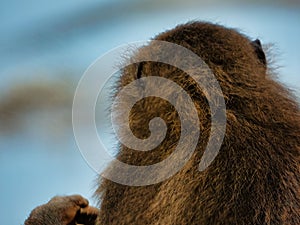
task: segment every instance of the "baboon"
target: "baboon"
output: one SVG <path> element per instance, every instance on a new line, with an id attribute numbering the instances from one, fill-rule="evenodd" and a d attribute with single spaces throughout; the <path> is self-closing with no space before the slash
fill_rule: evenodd
<path id="1" fill-rule="evenodd" d="M 211 132 L 211 113 L 206 96 L 197 84 L 188 74 L 173 66 L 158 62 L 146 61 L 128 66 L 124 69 L 117 85 L 116 92 L 131 82 L 142 77 L 157 76 L 172 80 L 182 87 L 191 97 L 198 112 L 200 135 L 195 151 L 186 164 L 174 175 L 159 183 L 143 186 L 133 186 L 121 184 L 103 178 L 99 178 L 99 186 L 95 194 L 99 200 L 99 211 L 95 224 L 99 225 L 110 224 L 171 224 L 240 225 L 256 224 L 261 225 L 300 225 L 300 113 L 299 106 L 292 93 L 276 80 L 267 62 L 265 54 L 259 40 L 252 41 L 246 36 L 233 29 L 229 29 L 222 26 L 205 22 L 190 22 L 158 35 L 154 39 L 178 44 L 197 54 L 209 67 L 219 83 L 226 106 L 226 132 L 219 153 L 211 164 L 203 171 L 199 171 L 199 164 Z M 148 123 L 154 117 L 161 117 L 167 125 L 166 137 L 155 149 L 146 152 L 133 150 L 120 143 L 117 159 L 128 164 L 140 166 L 151 165 L 167 158 L 175 148 L 180 136 L 180 118 L 174 107 L 164 99 L 152 96 L 138 101 L 131 110 L 129 120 L 132 133 L 140 139 L 146 139 L 150 134 Z M 55 209 L 53 214 L 46 214 L 50 217 L 41 223 L 26 223 L 26 225 L 45 224 L 54 224 L 51 220 L 61 216 Z M 138 50 L 136 54 L 156 54 L 145 49 Z M 136 90 L 142 95 L 143 85 Z M 108 169 L 114 172 L 114 162 Z M 48 207 L 49 211 L 54 209 L 45 204 L 44 209 Z M 38 210 L 30 216 L 39 215 Z M 60 221 L 55 224 L 66 224 Z M 187 57 L 186 63 L 190 63 Z"/>

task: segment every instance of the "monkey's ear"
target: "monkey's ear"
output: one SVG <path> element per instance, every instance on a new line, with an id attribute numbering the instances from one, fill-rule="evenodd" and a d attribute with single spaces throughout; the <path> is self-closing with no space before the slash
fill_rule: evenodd
<path id="1" fill-rule="evenodd" d="M 263 65 L 266 66 L 266 57 L 262 47 L 261 43 L 259 39 L 255 39 L 257 40 L 251 42 L 251 43 L 255 50 L 255 52 L 258 58 Z"/>

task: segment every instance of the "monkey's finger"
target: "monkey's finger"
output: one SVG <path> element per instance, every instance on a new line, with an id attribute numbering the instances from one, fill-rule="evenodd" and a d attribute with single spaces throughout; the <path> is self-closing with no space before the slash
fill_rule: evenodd
<path id="1" fill-rule="evenodd" d="M 72 196 L 68 196 L 69 200 L 79 206 L 81 207 L 79 208 L 84 208 L 88 206 L 89 205 L 89 201 L 80 195 L 70 195 Z"/>
<path id="2" fill-rule="evenodd" d="M 75 219 L 78 224 L 93 225 L 94 225 L 96 220 L 99 213 L 99 209 L 98 209 L 94 207 L 88 206 L 90 207 L 82 208 L 80 210 L 77 214 Z"/>
<path id="3" fill-rule="evenodd" d="M 95 207 L 89 206 L 90 207 L 82 208 L 80 210 L 80 214 L 94 215 L 98 215 L 99 211 L 99 209 Z"/>
<path id="4" fill-rule="evenodd" d="M 77 206 L 79 206 L 79 208 L 83 208 L 87 206 L 88 206 L 89 203 L 87 199 L 86 199 L 80 195 L 72 195 L 70 196 L 56 196 L 52 198 L 52 199 L 48 202 L 53 204 L 53 203 L 57 204 L 60 203 L 66 205 L 69 203 L 71 203 Z"/>

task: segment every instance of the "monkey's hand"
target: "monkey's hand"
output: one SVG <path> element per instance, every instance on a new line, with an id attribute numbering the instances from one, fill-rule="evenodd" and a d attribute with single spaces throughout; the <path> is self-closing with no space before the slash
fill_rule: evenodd
<path id="1" fill-rule="evenodd" d="M 88 225 L 94 225 L 98 214 L 98 209 L 94 207 L 89 206 L 89 201 L 79 195 L 74 195 L 70 196 L 66 196 L 60 197 L 60 196 L 52 198 L 49 202 L 43 205 L 39 206 L 32 211 L 29 217 L 25 222 L 25 225 L 75 225 L 79 224 Z"/>

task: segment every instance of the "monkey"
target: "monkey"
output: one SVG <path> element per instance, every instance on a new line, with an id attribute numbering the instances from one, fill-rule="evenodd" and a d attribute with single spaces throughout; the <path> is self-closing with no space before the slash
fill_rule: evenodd
<path id="1" fill-rule="evenodd" d="M 195 150 L 187 162 L 177 173 L 162 181 L 152 184 L 140 186 L 132 186 L 119 183 L 99 176 L 99 185 L 95 193 L 98 203 L 99 211 L 95 220 L 96 225 L 113 224 L 123 225 L 132 224 L 164 224 L 247 225 L 251 224 L 268 225 L 300 225 L 300 109 L 296 98 L 288 88 L 276 80 L 270 67 L 260 40 L 253 41 L 248 37 L 235 29 L 207 22 L 191 21 L 157 35 L 153 40 L 163 41 L 176 44 L 190 50 L 202 59 L 213 73 L 219 84 L 222 92 L 218 94 L 225 100 L 226 130 L 218 155 L 205 170 L 199 172 L 199 165 L 210 136 L 213 132 L 211 120 L 213 116 L 206 95 L 199 85 L 184 71 L 171 65 L 160 62 L 146 61 L 132 64 L 124 68 L 116 86 L 116 94 L 133 81 L 154 76 L 170 79 L 184 89 L 190 96 L 195 106 L 199 120 L 200 135 Z M 169 157 L 175 149 L 181 134 L 181 124 L 180 117 L 174 106 L 161 97 L 149 96 L 135 103 L 130 112 L 129 121 L 131 131 L 137 138 L 146 139 L 151 135 L 148 124 L 154 117 L 160 117 L 166 122 L 167 130 L 164 140 L 156 147 L 150 151 L 137 151 L 120 143 L 117 159 L 129 165 L 144 166 L 155 164 Z M 149 51 L 145 46 L 135 52 L 136 56 L 155 55 L 155 51 Z M 119 170 L 113 161 L 107 168 L 108 174 Z M 143 96 L 144 85 L 141 81 L 141 86 L 137 87 L 138 94 Z M 185 104 L 183 100 L 178 97 L 178 105 Z M 136 173 L 127 179 L 135 179 Z M 189 64 L 188 56 L 183 62 Z M 28 221 L 27 225 L 36 225 Z M 52 224 L 46 221 L 42 224 Z M 167 89 L 166 92 L 175 92 Z"/>

